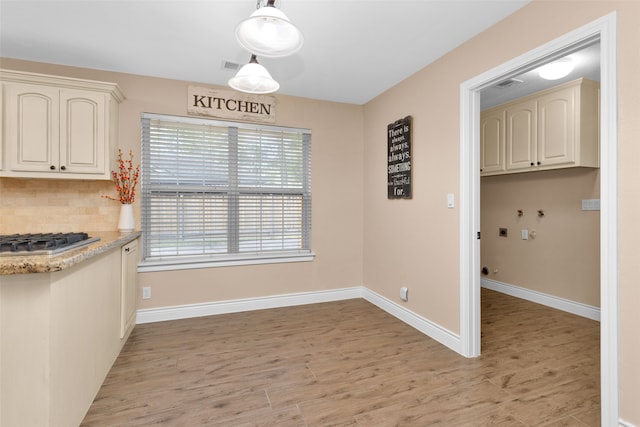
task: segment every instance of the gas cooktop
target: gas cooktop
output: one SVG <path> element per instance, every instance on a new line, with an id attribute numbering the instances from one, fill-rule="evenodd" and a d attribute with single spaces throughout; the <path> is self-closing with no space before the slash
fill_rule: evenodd
<path id="1" fill-rule="evenodd" d="M 90 244 L 99 240 L 99 237 L 90 237 L 87 233 L 79 232 L 71 232 L 69 233 L 48 233 L 26 234 L 0 235 L 0 256 L 31 255 L 55 255 Z"/>

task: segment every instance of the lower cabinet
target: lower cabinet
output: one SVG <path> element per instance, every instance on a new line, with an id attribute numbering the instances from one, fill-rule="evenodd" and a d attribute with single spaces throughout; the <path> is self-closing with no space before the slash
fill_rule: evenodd
<path id="1" fill-rule="evenodd" d="M 136 317 L 137 297 L 137 276 L 138 250 L 138 241 L 135 240 L 122 247 L 121 252 L 121 322 L 120 337 L 122 338 L 130 332 L 135 324 Z"/>
<path id="2" fill-rule="evenodd" d="M 2 318 L 0 325 L 0 426 L 36 427 L 75 426 L 80 424 L 135 324 L 137 244 L 136 239 L 123 247 L 117 247 L 62 270 L 49 273 L 17 274 L 0 276 L 0 311 Z"/>

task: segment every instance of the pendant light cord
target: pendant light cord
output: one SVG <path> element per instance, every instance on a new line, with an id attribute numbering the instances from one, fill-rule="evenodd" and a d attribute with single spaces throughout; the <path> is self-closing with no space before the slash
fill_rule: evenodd
<path id="1" fill-rule="evenodd" d="M 267 1 L 264 7 L 275 7 L 275 1 L 277 0 L 267 0 Z M 262 7 L 261 4 L 264 1 L 262 0 L 257 0 L 256 7 L 256 9 L 260 9 Z"/>

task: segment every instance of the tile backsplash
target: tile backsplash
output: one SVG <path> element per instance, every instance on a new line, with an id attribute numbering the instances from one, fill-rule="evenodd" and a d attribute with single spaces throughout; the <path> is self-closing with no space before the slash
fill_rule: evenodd
<path id="1" fill-rule="evenodd" d="M 0 234 L 47 232 L 94 231 L 117 231 L 120 206 L 118 202 L 102 198 L 103 194 L 115 196 L 114 183 L 107 181 L 39 179 L 0 178 Z M 134 206 L 137 218 L 138 202 Z M 140 222 L 136 219 L 137 229 Z"/>

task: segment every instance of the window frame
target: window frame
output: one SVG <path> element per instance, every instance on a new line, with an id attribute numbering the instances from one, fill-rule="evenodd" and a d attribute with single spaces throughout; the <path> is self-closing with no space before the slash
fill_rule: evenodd
<path id="1" fill-rule="evenodd" d="M 141 209 L 143 246 L 141 262 L 137 270 L 141 272 L 175 270 L 258 264 L 313 261 L 315 255 L 311 249 L 311 133 L 309 129 L 294 128 L 261 124 L 226 121 L 207 118 L 141 113 L 141 143 L 142 151 L 141 192 L 142 205 Z M 228 174 L 226 184 L 221 187 L 215 185 L 179 185 L 188 179 L 172 184 L 153 184 L 150 177 L 151 173 L 149 169 L 151 137 L 144 134 L 149 128 L 149 122 L 155 120 L 171 122 L 177 127 L 196 125 L 211 126 L 217 130 L 226 128 L 227 134 L 226 139 L 228 154 L 226 161 Z M 203 204 L 212 201 L 206 194 L 222 195 L 230 209 L 227 218 L 228 228 L 226 238 L 227 253 L 202 253 L 195 255 L 177 254 L 164 255 L 152 254 L 150 245 L 151 233 L 158 233 L 158 229 L 151 232 L 149 224 L 153 215 L 152 206 L 153 195 L 159 195 L 163 193 L 174 195 L 169 200 L 175 200 L 176 207 L 181 204 L 181 198 L 186 196 L 201 197 Z M 302 139 L 301 162 L 301 188 L 286 188 L 286 185 L 257 190 L 237 183 L 238 173 L 238 149 L 239 141 L 246 142 L 237 135 L 247 133 L 249 141 L 253 132 L 260 135 L 258 139 L 262 145 L 262 132 L 274 134 L 299 133 Z M 250 195 L 257 195 L 258 204 L 270 197 L 279 198 L 283 207 L 292 199 L 294 203 L 300 203 L 300 246 L 294 249 L 289 248 L 274 250 L 258 249 L 241 253 L 237 243 L 241 234 L 239 202 L 240 197 L 250 198 Z M 258 223 L 262 224 L 265 220 L 261 206 L 251 211 L 258 218 Z M 256 243 L 261 246 L 265 243 L 264 235 L 257 233 L 260 237 Z M 176 228 L 181 219 L 173 217 Z M 176 235 L 172 238 L 177 242 L 181 238 Z M 281 233 L 284 246 L 284 228 Z M 296 196 L 300 198 L 299 202 L 295 201 Z M 283 152 L 287 149 L 280 147 Z"/>

